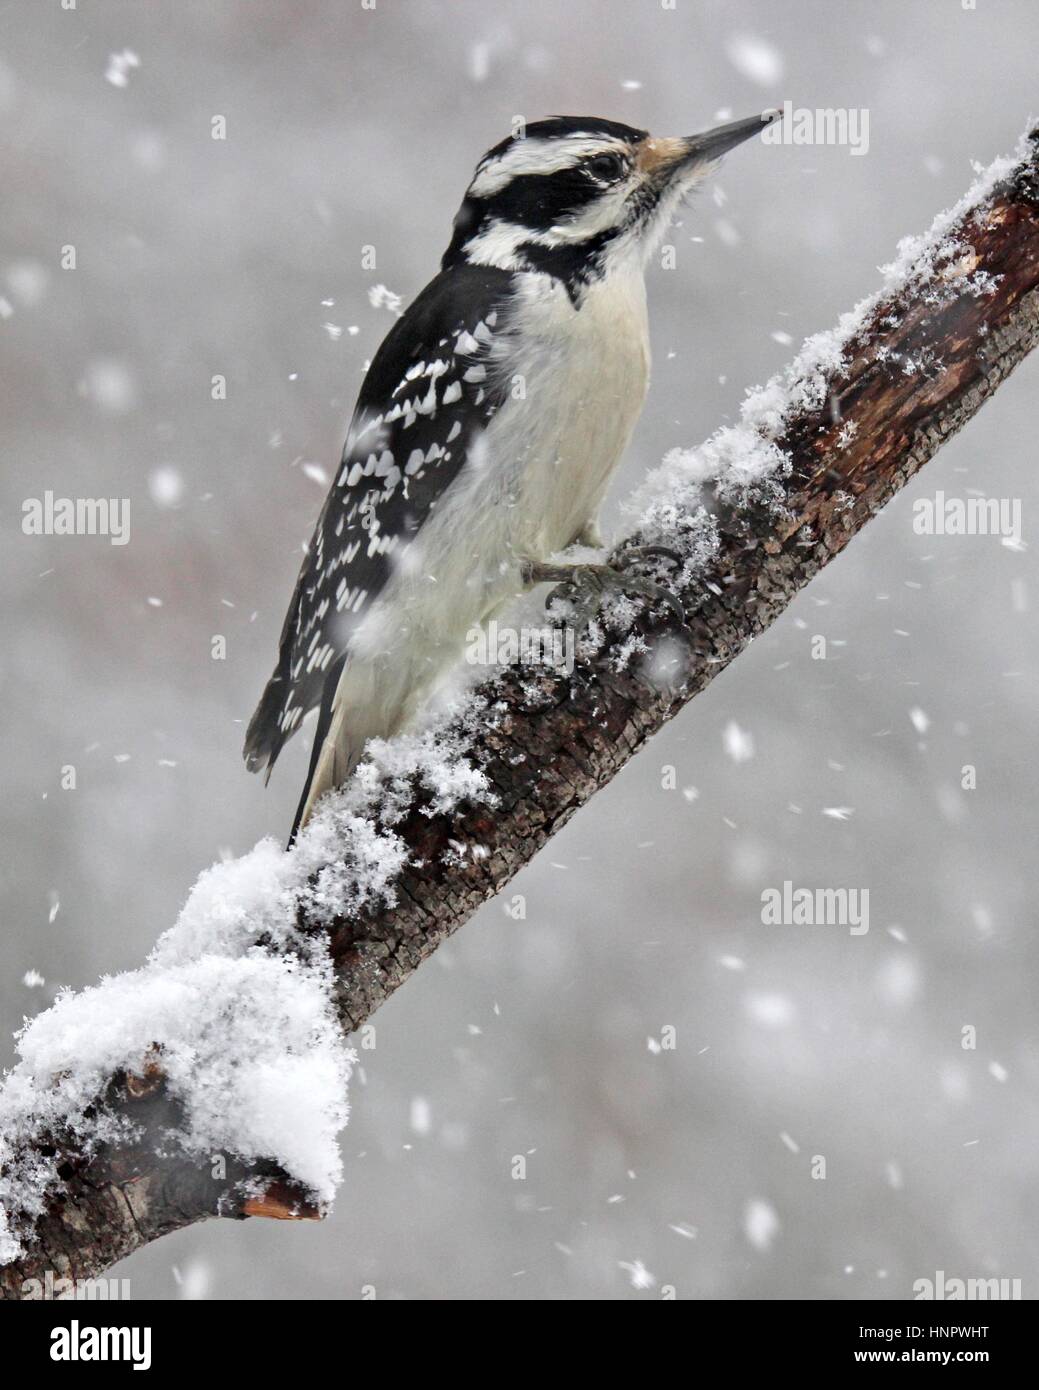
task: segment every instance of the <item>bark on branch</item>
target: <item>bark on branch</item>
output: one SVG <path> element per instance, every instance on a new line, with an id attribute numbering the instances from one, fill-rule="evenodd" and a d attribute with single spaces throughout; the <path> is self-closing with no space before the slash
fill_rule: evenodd
<path id="1" fill-rule="evenodd" d="M 684 681 L 665 690 L 615 666 L 608 648 L 577 666 L 571 678 L 545 671 L 532 682 L 529 669 L 497 678 L 493 691 L 504 715 L 472 743 L 468 755 L 498 791 L 498 805 L 431 817 L 418 806 L 396 830 L 410 850 L 394 909 L 372 907 L 334 925 L 329 937 L 343 1028 L 353 1031 L 458 927 L 505 884 L 658 729 L 781 614 L 791 599 L 980 407 L 1039 339 L 1039 164 L 1034 136 L 1023 157 L 980 204 L 968 209 L 949 235 L 961 249 L 937 261 L 932 293 L 920 293 L 919 282 L 878 302 L 845 349 L 843 367 L 833 373 L 823 405 L 790 417 L 778 444 L 790 463 L 782 484 L 782 516 L 759 497 L 742 506 L 716 506 L 719 544 L 708 573 L 680 593 L 692 635 Z M 169 1143 L 179 1115 L 158 1070 L 113 1078 L 105 1101 L 137 1123 L 138 1139 L 85 1158 L 71 1145 L 60 1152 L 63 1189 L 54 1194 L 25 1256 L 0 1270 L 0 1294 L 22 1298 L 28 1278 L 91 1278 L 151 1239 L 206 1217 L 259 1215 L 301 1218 L 319 1214 L 275 1167 L 230 1161 L 220 1178 Z M 243 1178 L 253 1178 L 253 1197 L 240 1195 Z"/>

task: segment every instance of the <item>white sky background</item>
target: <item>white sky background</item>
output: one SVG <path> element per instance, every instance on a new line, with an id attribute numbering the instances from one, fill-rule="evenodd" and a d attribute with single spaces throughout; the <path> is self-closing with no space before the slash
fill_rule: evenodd
<path id="1" fill-rule="evenodd" d="M 332 475 L 364 364 L 393 320 L 367 298 L 377 282 L 411 300 L 435 269 L 472 166 L 516 114 L 598 113 L 677 135 L 779 103 L 870 108 L 870 150 L 743 147 L 671 236 L 678 267 L 648 275 L 656 368 L 650 400 L 612 502 L 673 446 L 699 443 L 794 347 L 870 291 L 900 235 L 921 230 L 1037 112 L 1033 70 L 1039 20 L 1028 3 L 811 4 L 451 3 L 178 4 L 81 2 L 77 12 L 8 0 L 1 9 L 0 292 L 14 312 L 0 322 L 3 773 L 0 986 L 3 1039 L 54 990 L 140 963 L 205 863 L 288 827 L 305 761 L 297 738 L 265 791 L 239 760 L 243 727 L 268 673 L 301 551 L 325 492 L 306 462 Z M 1039 1121 L 1030 980 L 1035 978 L 1035 551 L 912 533 L 912 499 L 973 489 L 1022 500 L 1026 542 L 1035 510 L 1035 360 L 754 646 L 598 797 L 509 889 L 527 896 L 525 923 L 491 903 L 376 1016 L 378 1043 L 352 1084 L 345 1185 L 327 1227 L 215 1223 L 155 1244 L 128 1267 L 136 1296 L 331 1296 L 576 1297 L 733 1296 L 906 1297 L 917 1277 L 1007 1275 L 1039 1293 L 1031 1211 Z M 759 893 L 786 880 L 870 889 L 871 932 L 761 926 Z M 131 497 L 133 539 L 23 537 L 21 503 L 49 488 L 62 495 Z M 104 80 L 110 53 L 135 52 L 125 88 Z M 669 1023 L 678 1030 L 675 1053 L 646 1046 Z M 664 764 L 698 797 L 660 789 Z M 978 791 L 958 790 L 965 762 L 978 766 Z M 228 400 L 210 401 L 211 374 L 227 375 Z M 58 269 L 60 246 L 77 246 L 77 271 Z M 227 142 L 208 138 L 212 115 L 227 115 Z M 963 1024 L 979 1028 L 977 1052 L 958 1047 Z M 512 1155 L 528 1153 L 526 1182 L 509 1177 Z M 831 641 L 827 662 L 809 658 L 815 633 Z M 809 1178 L 811 1155 L 827 1156 L 827 1180 Z M 65 763 L 77 765 L 77 790 L 58 788 Z M 228 637 L 228 660 L 209 657 L 216 633 Z M 637 1261 L 659 1286 L 635 1291 Z M 364 244 L 376 246 L 377 270 L 361 270 Z"/>

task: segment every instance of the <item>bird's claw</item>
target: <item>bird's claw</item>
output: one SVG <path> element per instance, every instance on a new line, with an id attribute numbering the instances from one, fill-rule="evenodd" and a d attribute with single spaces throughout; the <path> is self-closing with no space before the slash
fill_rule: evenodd
<path id="1" fill-rule="evenodd" d="M 564 599 L 572 605 L 583 627 L 587 628 L 598 612 L 606 593 L 637 594 L 654 604 L 665 604 L 671 611 L 678 626 L 685 629 L 687 616 L 677 597 L 661 585 L 629 571 L 628 565 L 651 551 L 663 551 L 664 547 L 633 548 L 620 558 L 623 562 L 620 568 L 605 564 L 578 564 L 559 566 L 530 563 L 524 567 L 524 579 L 529 583 L 556 581 L 556 586 L 548 594 L 545 601 L 546 610 L 557 599 Z M 672 551 L 667 556 L 679 559 Z"/>
<path id="2" fill-rule="evenodd" d="M 632 563 L 649 559 L 662 558 L 671 561 L 678 569 L 684 564 L 684 558 L 676 551 L 669 547 L 657 544 L 629 546 L 619 552 L 616 563 L 623 568 L 627 568 Z"/>

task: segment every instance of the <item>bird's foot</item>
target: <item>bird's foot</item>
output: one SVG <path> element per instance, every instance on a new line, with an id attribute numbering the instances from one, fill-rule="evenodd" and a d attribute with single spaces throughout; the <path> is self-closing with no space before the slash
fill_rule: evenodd
<path id="1" fill-rule="evenodd" d="M 562 564 L 528 561 L 523 565 L 523 581 L 529 585 L 550 581 L 556 584 L 544 601 L 547 609 L 555 599 L 564 599 L 571 604 L 582 627 L 587 628 L 598 613 L 607 594 L 638 595 L 650 601 L 653 606 L 664 604 L 670 609 L 678 625 L 684 629 L 686 625 L 685 613 L 677 597 L 663 586 L 630 571 L 628 566 L 641 559 L 660 555 L 681 564 L 681 557 L 663 546 L 633 547 L 619 556 L 615 565 L 590 563 Z"/>
<path id="2" fill-rule="evenodd" d="M 683 558 L 679 553 L 669 547 L 657 544 L 649 544 L 626 547 L 619 552 L 617 562 L 622 568 L 626 568 L 632 563 L 650 559 L 666 559 L 675 565 L 676 569 L 680 569 L 684 563 Z"/>

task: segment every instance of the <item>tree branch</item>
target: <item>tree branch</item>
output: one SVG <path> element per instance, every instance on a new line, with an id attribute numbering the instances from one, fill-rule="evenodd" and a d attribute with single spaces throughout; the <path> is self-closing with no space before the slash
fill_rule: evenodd
<path id="1" fill-rule="evenodd" d="M 409 809 L 388 823 L 407 851 L 392 907 L 377 894 L 327 927 L 337 1008 L 344 1030 L 357 1029 L 434 949 L 504 885 L 652 735 L 781 614 L 792 598 L 979 408 L 1039 339 L 1039 167 L 1034 134 L 1018 155 L 910 249 L 882 292 L 845 320 L 834 337 L 812 340 L 780 385 L 786 393 L 770 426 L 768 389 L 758 397 L 750 425 L 780 466 L 740 487 L 738 465 L 706 486 L 706 509 L 672 507 L 665 537 L 658 522 L 642 539 L 708 538 L 697 564 L 685 564 L 675 586 L 689 623 L 682 634 L 641 613 L 635 633 L 678 656 L 676 672 L 665 681 L 618 657 L 621 641 L 609 637 L 571 673 L 511 668 L 484 686 L 492 714 L 481 731 L 460 730 L 469 762 L 487 776 L 498 800 L 437 814 L 417 782 Z M 161 1060 L 137 1076 L 114 1076 L 102 1101 L 112 1114 L 133 1120 L 136 1137 L 84 1153 L 70 1135 L 53 1136 L 43 1158 L 57 1157 L 60 1188 L 52 1192 L 21 1257 L 0 1270 L 0 1293 L 25 1297 L 27 1279 L 92 1277 L 149 1240 L 212 1215 L 319 1216 L 306 1191 L 273 1165 L 230 1158 L 219 1177 L 174 1142 L 182 1115 L 161 1074 Z M 725 431 L 715 438 L 715 455 L 735 446 Z M 300 926 L 319 930 L 302 907 Z"/>

